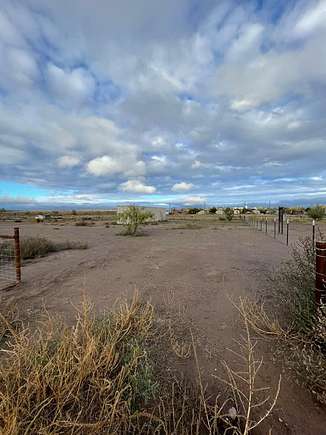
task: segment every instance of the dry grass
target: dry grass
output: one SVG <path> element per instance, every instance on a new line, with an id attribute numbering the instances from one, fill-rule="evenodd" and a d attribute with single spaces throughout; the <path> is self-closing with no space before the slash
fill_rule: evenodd
<path id="1" fill-rule="evenodd" d="M 153 308 L 148 304 L 141 307 L 135 299 L 130 305 L 123 304 L 115 314 L 96 319 L 89 304 L 85 303 L 73 328 L 61 327 L 49 318 L 35 336 L 25 330 L 19 333 L 13 333 L 13 341 L 6 352 L 7 358 L 0 372 L 0 427 L 5 434 L 70 433 L 128 433 L 135 425 L 140 417 L 138 408 L 152 397 L 155 387 L 155 382 L 151 380 L 151 370 L 142 342 L 148 335 L 152 324 Z"/>
<path id="2" fill-rule="evenodd" d="M 2 317 L 10 330 L 11 338 L 3 352 L 0 369 L 0 432 L 8 435 L 29 434 L 133 434 L 246 434 L 266 417 L 275 403 L 275 398 L 265 411 L 258 412 L 267 405 L 267 398 L 256 401 L 256 395 L 262 393 L 255 388 L 255 379 L 261 364 L 256 362 L 248 328 L 245 346 L 240 346 L 238 356 L 244 363 L 248 377 L 243 390 L 238 381 L 246 380 L 245 376 L 225 366 L 228 374 L 229 398 L 218 404 L 218 398 L 207 397 L 201 378 L 194 337 L 192 341 L 192 351 L 197 369 L 197 386 L 163 373 L 159 376 L 153 359 L 151 344 L 161 342 L 155 322 L 153 306 L 148 303 L 140 303 L 136 294 L 130 304 L 121 303 L 115 312 L 96 317 L 90 304 L 85 302 L 78 313 L 75 326 L 69 328 L 48 316 L 34 334 L 25 329 L 16 330 Z M 182 351 L 180 357 L 188 359 L 191 349 L 187 349 L 186 355 Z M 228 410 L 231 402 L 234 406 L 235 413 Z"/>
<path id="3" fill-rule="evenodd" d="M 243 368 L 240 370 L 235 370 L 229 366 L 225 361 L 224 366 L 227 373 L 227 380 L 223 380 L 228 386 L 232 392 L 233 397 L 234 409 L 236 411 L 238 427 L 234 427 L 234 433 L 243 435 L 247 435 L 254 429 L 260 425 L 271 413 L 276 404 L 280 390 L 281 382 L 281 377 L 279 378 L 276 390 L 273 395 L 271 386 L 261 387 L 257 386 L 258 375 L 263 363 L 263 359 L 257 359 L 255 355 L 255 351 L 256 342 L 253 342 L 250 335 L 248 318 L 244 317 L 244 328 L 245 334 L 237 344 L 237 351 L 229 350 L 243 362 Z"/>
<path id="4" fill-rule="evenodd" d="M 274 339 L 274 355 L 279 355 L 285 363 L 287 367 L 291 369 L 298 381 L 303 385 L 305 385 L 320 403 L 326 404 L 326 306 L 321 306 L 314 318 L 314 323 L 309 330 L 296 330 L 293 326 L 286 329 L 282 328 L 277 320 L 272 318 L 265 310 L 262 305 L 244 298 L 237 307 L 243 318 L 254 331 L 262 336 Z"/>
<path id="5" fill-rule="evenodd" d="M 309 237 L 298 242 L 292 249 L 290 258 L 282 263 L 280 267 L 269 278 L 270 287 L 266 290 L 272 298 L 272 302 L 276 311 L 279 312 L 279 318 L 297 332 L 309 332 L 315 323 L 315 298 L 314 294 L 315 284 L 315 254 L 311 239 Z"/>
<path id="6" fill-rule="evenodd" d="M 38 257 L 42 257 L 47 255 L 50 253 L 58 252 L 63 250 L 82 249 L 87 249 L 88 245 L 84 243 L 67 241 L 63 242 L 54 242 L 45 238 L 39 237 L 31 237 L 29 238 L 25 238 L 21 240 L 20 249 L 21 247 L 21 255 L 22 259 L 32 259 Z"/>

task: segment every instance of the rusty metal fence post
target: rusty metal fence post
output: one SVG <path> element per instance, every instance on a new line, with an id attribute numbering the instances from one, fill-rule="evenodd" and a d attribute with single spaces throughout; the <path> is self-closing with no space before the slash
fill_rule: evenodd
<path id="1" fill-rule="evenodd" d="M 19 228 L 15 227 L 17 228 L 14 228 L 14 233 L 15 253 L 15 261 L 16 275 L 16 279 L 18 283 L 21 282 L 21 256 L 20 245 Z"/>
<path id="2" fill-rule="evenodd" d="M 288 247 L 289 241 L 289 219 L 287 219 L 286 224 L 286 243 Z"/>
<path id="3" fill-rule="evenodd" d="M 315 299 L 318 307 L 322 302 L 326 302 L 326 245 L 326 241 L 316 241 L 316 270 L 315 293 Z"/>

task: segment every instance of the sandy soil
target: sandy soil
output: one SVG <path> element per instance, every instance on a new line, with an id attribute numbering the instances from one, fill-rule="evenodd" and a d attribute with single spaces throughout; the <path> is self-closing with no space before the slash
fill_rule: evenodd
<path id="1" fill-rule="evenodd" d="M 182 222 L 173 223 L 169 222 L 155 226 L 146 226 L 143 236 L 131 238 L 118 235 L 121 230 L 117 225 L 107 228 L 102 224 L 89 227 L 79 227 L 71 225 L 33 224 L 20 224 L 22 237 L 39 235 L 58 241 L 66 240 L 87 242 L 90 249 L 60 252 L 41 259 L 25 263 L 23 270 L 23 283 L 17 288 L 0 294 L 2 305 L 16 301 L 23 310 L 33 316 L 44 306 L 51 312 L 62 314 L 71 322 L 75 306 L 79 304 L 84 294 L 88 296 L 99 310 L 110 309 L 118 297 L 131 295 L 136 287 L 144 297 L 150 297 L 158 310 L 166 310 L 167 306 L 182 313 L 194 328 L 200 352 L 200 362 L 204 372 L 204 378 L 212 392 L 218 387 L 212 376 L 220 370 L 219 361 L 226 359 L 233 364 L 233 357 L 226 349 L 234 345 L 233 340 L 239 338 L 242 328 L 237 311 L 229 300 L 244 295 L 254 296 L 265 283 L 265 272 L 277 266 L 290 253 L 284 239 L 274 240 L 272 236 L 240 224 L 206 224 L 197 229 L 190 229 Z M 295 384 L 288 373 L 283 374 L 282 388 L 277 406 L 269 423 L 273 434 L 326 434 L 326 411 L 314 403 L 310 394 Z M 278 377 L 283 369 L 272 364 L 273 348 L 262 345 L 265 361 L 260 381 L 266 385 L 276 385 Z M 292 229 L 292 241 L 311 230 L 297 224 Z M 5 233 L 15 225 L 0 223 L 0 233 Z"/>

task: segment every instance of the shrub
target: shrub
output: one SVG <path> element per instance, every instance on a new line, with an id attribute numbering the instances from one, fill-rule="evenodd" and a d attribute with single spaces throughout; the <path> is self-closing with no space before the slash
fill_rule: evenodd
<path id="1" fill-rule="evenodd" d="M 129 206 L 126 210 L 118 214 L 118 218 L 125 227 L 125 235 L 130 235 L 134 236 L 137 232 L 138 227 L 149 219 L 153 217 L 152 213 L 148 212 L 143 209 L 139 207 L 133 206 Z"/>
<path id="2" fill-rule="evenodd" d="M 273 289 L 275 289 L 275 298 L 280 308 L 284 311 L 283 315 L 286 319 L 288 324 L 291 324 L 295 330 L 300 332 L 310 330 L 315 321 L 315 298 L 314 294 L 315 284 L 315 254 L 311 239 L 309 237 L 300 241 L 293 247 L 290 259 L 282 263 L 280 267 L 270 278 L 270 282 Z"/>
<path id="3" fill-rule="evenodd" d="M 142 306 L 135 301 L 129 306 L 123 305 L 117 313 L 96 319 L 93 315 L 90 305 L 85 303 L 75 326 L 70 328 L 49 321 L 36 333 L 36 338 L 24 331 L 15 335 L 11 347 L 11 355 L 0 370 L 0 427 L 4 433 L 24 433 L 28 434 L 49 433 L 131 433 L 133 421 L 142 408 L 153 396 L 157 387 L 144 344 L 152 324 L 152 308 L 149 304 Z"/>
<path id="4" fill-rule="evenodd" d="M 313 219 L 318 220 L 322 219 L 325 215 L 325 211 L 324 207 L 320 205 L 316 205 L 316 206 L 309 208 L 307 212 L 308 216 Z"/>
<path id="5" fill-rule="evenodd" d="M 81 227 L 91 226 L 91 223 L 85 220 L 81 220 L 83 221 L 79 221 L 75 222 L 75 226 L 83 226 Z"/>
<path id="6" fill-rule="evenodd" d="M 203 209 L 197 208 L 189 208 L 188 210 L 188 214 L 196 214 Z"/>
<path id="7" fill-rule="evenodd" d="M 176 375 L 161 367 L 154 345 L 160 344 L 169 331 L 161 331 L 155 322 L 153 307 L 148 303 L 140 303 L 136 296 L 130 304 L 122 303 L 114 312 L 95 317 L 91 304 L 84 302 L 73 327 L 68 327 L 49 317 L 33 335 L 26 329 L 15 330 L 1 314 L 0 319 L 13 334 L 7 342 L 9 350 L 1 361 L 0 372 L 0 431 L 4 434 L 88 434 L 92 433 L 107 434 L 232 434 L 247 434 L 269 415 L 275 403 L 276 398 L 263 409 L 267 401 L 256 393 L 264 388 L 257 389 L 255 380 L 261 364 L 254 356 L 255 344 L 251 342 L 246 323 L 246 338 L 239 342 L 239 357 L 245 361 L 245 369 L 239 373 L 224 365 L 228 376 L 224 381 L 228 385 L 230 398 L 220 405 L 218 402 L 219 397 L 208 396 L 202 383 L 195 346 L 193 350 L 197 371 L 198 387 L 184 381 L 180 381 Z M 189 352 L 183 353 L 179 347 L 174 353 L 180 358 L 188 358 Z M 166 361 L 168 349 L 160 349 L 160 357 Z M 228 411 L 229 403 L 234 403 L 233 409 Z"/>
<path id="8" fill-rule="evenodd" d="M 316 309 L 314 292 L 315 282 L 315 254 L 310 237 L 298 243 L 293 249 L 290 259 L 284 262 L 269 280 L 270 288 L 268 301 L 269 313 L 265 311 L 263 304 L 257 304 L 250 302 L 242 305 L 241 310 L 244 317 L 248 319 L 255 332 L 264 335 L 277 338 L 273 355 L 281 355 L 286 363 L 294 372 L 298 381 L 306 386 L 320 402 L 326 404 L 326 305 Z"/>
<path id="9" fill-rule="evenodd" d="M 213 207 L 209 209 L 209 213 L 211 214 L 215 214 L 217 210 L 217 208 L 215 207 Z"/>
<path id="10" fill-rule="evenodd" d="M 232 208 L 228 207 L 224 209 L 224 214 L 226 218 L 228 221 L 232 221 L 232 220 L 234 216 L 234 210 Z"/>
<path id="11" fill-rule="evenodd" d="M 54 252 L 65 250 L 78 249 L 85 249 L 88 247 L 85 243 L 65 241 L 66 242 L 54 242 L 42 237 L 32 237 L 21 239 L 20 247 L 21 251 L 21 259 L 32 259 L 38 257 L 42 257 Z"/>

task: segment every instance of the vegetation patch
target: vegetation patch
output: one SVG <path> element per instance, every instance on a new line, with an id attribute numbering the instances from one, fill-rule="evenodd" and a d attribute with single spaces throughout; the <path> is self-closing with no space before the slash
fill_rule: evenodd
<path id="1" fill-rule="evenodd" d="M 39 257 L 43 257 L 51 253 L 57 252 L 65 250 L 80 249 L 86 249 L 89 247 L 86 243 L 66 241 L 64 242 L 54 242 L 45 238 L 39 237 L 31 237 L 27 238 L 24 238 L 20 240 L 21 257 L 23 260 L 32 259 Z M 12 247 L 10 242 L 5 242 L 0 245 L 0 249 L 4 251 L 11 251 Z"/>
<path id="2" fill-rule="evenodd" d="M 322 306 L 317 309 L 315 302 L 314 288 L 315 284 L 315 255 L 311 239 L 307 238 L 297 244 L 294 248 L 290 259 L 284 262 L 280 268 L 270 279 L 269 300 L 272 303 L 267 313 L 262 303 L 255 303 L 243 300 L 240 309 L 243 317 L 247 319 L 253 329 L 261 335 L 276 338 L 277 344 L 275 353 L 282 357 L 286 364 L 294 373 L 300 383 L 306 386 L 320 402 L 326 404 L 326 307 Z M 278 312 L 277 317 L 271 315 L 270 312 Z"/>
<path id="3" fill-rule="evenodd" d="M 195 345 L 193 353 L 197 369 L 197 386 L 171 376 L 165 372 L 159 377 L 151 345 L 161 343 L 152 305 L 148 303 L 141 303 L 136 295 L 130 304 L 122 303 L 115 311 L 96 317 L 91 305 L 85 302 L 77 316 L 75 325 L 69 328 L 49 317 L 34 334 L 25 329 L 13 331 L 0 366 L 0 432 L 8 434 L 46 434 L 50 433 L 71 434 L 107 433 L 126 434 L 230 434 L 246 435 L 270 413 L 276 399 L 258 416 L 262 401 L 258 400 L 260 389 L 255 388 L 255 376 L 261 364 L 255 359 L 247 325 L 247 337 L 239 352 L 244 351 L 247 369 L 238 373 L 226 366 L 227 375 L 225 382 L 229 388 L 229 399 L 219 405 L 218 398 L 207 397 L 202 382 Z M 188 359 L 190 350 L 180 352 L 179 346 L 177 352 Z"/>
<path id="4" fill-rule="evenodd" d="M 135 236 L 140 225 L 144 224 L 150 220 L 153 216 L 152 213 L 145 210 L 139 207 L 135 206 L 129 206 L 123 211 L 118 213 L 118 218 L 121 224 L 123 224 L 125 228 L 123 235 Z"/>

